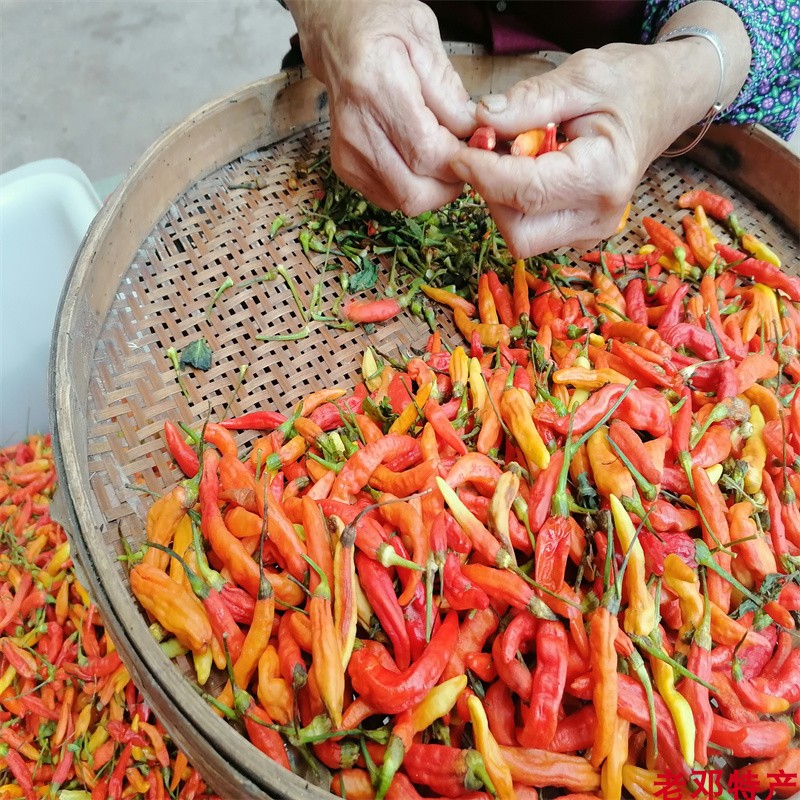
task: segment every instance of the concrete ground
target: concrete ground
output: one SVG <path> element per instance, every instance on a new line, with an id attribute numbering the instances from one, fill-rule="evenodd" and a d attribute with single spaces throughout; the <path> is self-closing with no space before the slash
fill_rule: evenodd
<path id="1" fill-rule="evenodd" d="M 273 0 L 0 0 L 0 173 L 33 160 L 58 156 L 74 162 L 96 183 L 123 173 L 163 132 L 206 103 L 245 84 L 277 72 L 295 28 L 290 13 Z"/>
<path id="2" fill-rule="evenodd" d="M 76 162 L 96 185 L 123 173 L 161 133 L 204 104 L 242 85 L 278 71 L 294 27 L 290 14 L 273 0 L 0 0 L 0 173 L 35 159 L 58 156 Z M 794 152 L 800 152 L 800 133 L 793 139 Z"/>

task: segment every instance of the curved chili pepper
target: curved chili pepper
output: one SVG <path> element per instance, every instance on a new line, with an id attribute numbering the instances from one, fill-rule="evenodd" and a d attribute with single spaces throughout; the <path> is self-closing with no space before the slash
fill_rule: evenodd
<path id="1" fill-rule="evenodd" d="M 460 561 L 455 553 L 449 552 L 445 557 L 443 573 L 443 593 L 449 607 L 458 611 L 476 609 L 481 610 L 489 607 L 489 598 L 483 590 L 474 584 L 462 573 Z"/>
<path id="2" fill-rule="evenodd" d="M 164 435 L 169 453 L 187 477 L 194 478 L 199 470 L 199 458 L 195 449 L 186 443 L 178 427 L 170 420 L 165 420 L 164 425 Z"/>
<path id="3" fill-rule="evenodd" d="M 502 681 L 496 680 L 490 684 L 483 701 L 492 734 L 501 746 L 517 746 L 515 718 L 516 711 L 514 700 L 510 690 Z"/>
<path id="4" fill-rule="evenodd" d="M 512 327 L 516 322 L 511 293 L 507 286 L 501 282 L 496 272 L 492 270 L 488 270 L 485 274 L 487 277 L 488 287 L 493 299 L 499 321 L 508 327 Z"/>
<path id="5" fill-rule="evenodd" d="M 566 632 L 561 622 L 544 620 L 539 623 L 536 634 L 536 666 L 533 673 L 530 701 L 527 711 L 523 710 L 524 726 L 518 733 L 518 739 L 521 746 L 544 749 L 555 734 L 558 721 L 558 713 L 566 683 L 568 646 Z"/>
<path id="6" fill-rule="evenodd" d="M 604 251 L 592 251 L 581 255 L 581 260 L 591 264 L 602 264 L 613 274 L 627 270 L 635 270 L 654 266 L 662 255 L 661 250 L 655 249 L 647 253 L 637 254 L 627 254 Z"/>
<path id="7" fill-rule="evenodd" d="M 407 452 L 416 447 L 416 443 L 412 437 L 404 435 L 390 433 L 381 440 L 367 445 L 354 453 L 348 460 L 336 478 L 330 494 L 331 499 L 348 501 L 365 486 L 377 466 Z"/>
<path id="8" fill-rule="evenodd" d="M 408 669 L 402 672 L 389 669 L 380 661 L 376 653 L 377 643 L 368 642 L 359 650 L 354 651 L 350 659 L 348 669 L 354 688 L 371 704 L 385 713 L 399 713 L 422 699 L 442 674 L 458 637 L 458 621 L 456 613 L 450 613 L 435 633 L 422 656 Z"/>
<path id="9" fill-rule="evenodd" d="M 468 615 L 460 625 L 455 645 L 442 674 L 442 679 L 447 680 L 458 675 L 464 674 L 466 669 L 464 658 L 468 653 L 481 651 L 489 638 L 496 630 L 499 624 L 497 613 L 491 607 L 477 611 L 472 615 Z"/>
<path id="10" fill-rule="evenodd" d="M 360 584 L 392 645 L 395 662 L 401 671 L 407 669 L 410 664 L 410 644 L 403 618 L 403 613 L 394 591 L 391 576 L 382 565 L 360 553 L 355 554 L 356 567 L 359 574 Z"/>
<path id="11" fill-rule="evenodd" d="M 287 417 L 279 412 L 268 410 L 260 410 L 244 414 L 238 417 L 230 418 L 223 420 L 219 423 L 221 426 L 230 430 L 274 430 L 287 422 Z"/>
<path id="12" fill-rule="evenodd" d="M 483 778 L 486 774 L 485 765 L 481 756 L 476 750 L 462 749 L 434 743 L 414 743 L 405 754 L 404 769 L 414 783 L 426 786 L 438 794 L 447 797 L 459 797 L 471 790 L 477 790 L 483 786 Z"/>
<path id="13" fill-rule="evenodd" d="M 794 302 L 800 302 L 800 278 L 787 274 L 769 262 L 750 257 L 746 254 L 723 244 L 716 244 L 716 250 L 725 260 L 732 271 L 744 277 L 751 278 L 757 282 L 783 292 Z"/>

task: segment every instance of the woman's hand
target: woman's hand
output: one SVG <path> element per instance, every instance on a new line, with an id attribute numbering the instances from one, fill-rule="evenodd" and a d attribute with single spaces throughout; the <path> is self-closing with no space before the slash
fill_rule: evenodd
<path id="1" fill-rule="evenodd" d="M 590 246 L 615 231 L 625 208 L 649 164 L 685 129 L 702 117 L 713 102 L 719 76 L 717 56 L 698 39 L 680 41 L 698 52 L 697 68 L 707 64 L 708 80 L 697 79 L 694 66 L 691 80 L 683 66 L 684 82 L 696 84 L 674 94 L 670 81 L 676 70 L 669 60 L 676 55 L 671 45 L 645 46 L 619 44 L 578 52 L 550 73 L 518 83 L 505 95 L 491 96 L 478 106 L 478 123 L 494 126 L 499 138 L 512 139 L 517 133 L 556 121 L 570 140 L 564 149 L 534 158 L 511 156 L 476 150 L 459 151 L 451 163 L 457 175 L 474 186 L 486 200 L 501 233 L 516 256 L 528 256 L 566 245 Z"/>
<path id="2" fill-rule="evenodd" d="M 331 125 L 331 158 L 334 169 L 340 177 L 382 208 L 401 210 L 412 216 L 454 200 L 463 188 L 463 182 L 453 172 L 449 163 L 465 145 L 458 139 L 469 136 L 475 127 L 474 106 L 444 51 L 433 12 L 417 0 L 339 0 L 335 3 L 293 0 L 288 3 L 298 27 L 304 60 L 314 75 L 326 85 L 329 94 Z"/>

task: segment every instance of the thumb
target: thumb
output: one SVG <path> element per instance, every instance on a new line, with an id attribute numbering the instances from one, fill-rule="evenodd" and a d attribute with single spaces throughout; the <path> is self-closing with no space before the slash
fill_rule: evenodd
<path id="1" fill-rule="evenodd" d="M 424 101 L 442 125 L 459 138 L 467 138 L 477 126 L 475 113 L 477 105 L 471 99 L 464 86 L 461 78 L 452 65 L 441 45 L 437 48 L 432 48 L 423 54 L 411 53 L 412 63 L 419 77 Z"/>
<path id="2" fill-rule="evenodd" d="M 569 81 L 559 67 L 545 74 L 524 80 L 516 84 L 504 94 L 492 94 L 482 97 L 477 106 L 476 115 L 479 125 L 491 125 L 502 137 L 512 137 L 523 131 L 544 127 L 551 122 L 558 124 L 586 113 L 590 110 L 586 96 Z"/>

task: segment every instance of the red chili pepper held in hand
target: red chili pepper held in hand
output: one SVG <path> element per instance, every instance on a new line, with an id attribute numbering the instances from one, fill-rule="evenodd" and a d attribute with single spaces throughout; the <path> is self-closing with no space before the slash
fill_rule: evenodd
<path id="1" fill-rule="evenodd" d="M 479 126 L 472 134 L 468 142 L 469 147 L 482 149 L 491 151 L 495 149 L 496 145 L 496 133 L 493 127 L 489 126 Z"/>

